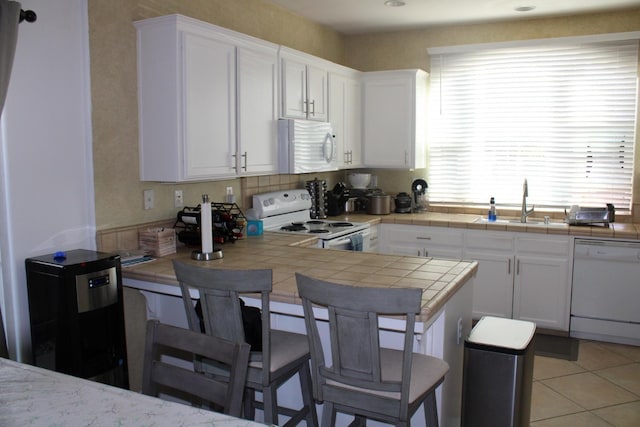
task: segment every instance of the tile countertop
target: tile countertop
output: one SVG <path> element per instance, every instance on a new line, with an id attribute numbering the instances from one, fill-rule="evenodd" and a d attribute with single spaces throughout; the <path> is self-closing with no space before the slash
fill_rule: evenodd
<path id="1" fill-rule="evenodd" d="M 387 215 L 349 214 L 330 218 L 331 219 L 358 222 L 369 222 L 373 224 L 401 224 L 444 227 L 473 229 L 493 231 L 528 232 L 545 234 L 568 235 L 580 237 L 616 238 L 625 239 L 640 240 L 640 224 L 614 222 L 608 227 L 599 225 L 589 226 L 582 226 L 568 225 L 556 220 L 551 220 L 552 225 L 548 226 L 541 224 L 532 225 L 517 223 L 498 223 L 478 222 L 480 216 L 472 214 L 459 214 L 432 212 L 424 213 L 412 213 L 408 214 L 394 213 Z M 539 221 L 538 217 L 533 219 Z"/>
<path id="2" fill-rule="evenodd" d="M 273 269 L 273 284 L 272 301 L 300 304 L 295 279 L 296 272 L 332 282 L 353 285 L 391 287 L 415 287 L 423 289 L 423 303 L 419 321 L 428 322 L 463 285 L 476 273 L 477 262 L 366 253 L 305 247 L 315 242 L 315 237 L 266 232 L 261 236 L 250 236 L 231 244 L 219 245 L 215 249 L 222 249 L 224 258 L 211 261 L 194 261 L 190 259 L 191 250 L 184 247 L 178 248 L 178 253 L 160 258 L 152 262 L 122 268 L 125 287 L 129 278 L 161 285 L 178 286 L 172 264 L 173 258 L 212 268 L 233 269 Z M 179 291 L 170 290 L 172 294 L 179 295 Z"/>

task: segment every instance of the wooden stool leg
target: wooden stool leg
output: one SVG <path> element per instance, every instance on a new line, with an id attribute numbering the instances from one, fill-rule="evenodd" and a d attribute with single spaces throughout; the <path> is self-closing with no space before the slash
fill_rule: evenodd
<path id="1" fill-rule="evenodd" d="M 437 410 L 436 395 L 434 390 L 426 398 L 424 402 L 425 422 L 426 427 L 438 427 L 438 417 Z"/>

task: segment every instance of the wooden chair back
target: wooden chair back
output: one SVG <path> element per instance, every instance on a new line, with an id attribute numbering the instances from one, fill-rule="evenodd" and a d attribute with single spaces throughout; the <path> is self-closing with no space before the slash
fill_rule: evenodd
<path id="1" fill-rule="evenodd" d="M 388 413 L 396 413 L 408 405 L 413 349 L 413 335 L 416 314 L 420 312 L 422 290 L 411 288 L 367 288 L 341 285 L 312 278 L 296 273 L 297 286 L 302 301 L 311 355 L 314 396 L 319 401 L 325 400 L 340 401 L 344 405 L 349 406 L 352 399 L 355 407 L 364 398 L 351 393 L 344 393 L 345 387 L 333 388 L 331 383 L 338 383 L 352 389 L 366 389 L 385 393 L 396 398 L 384 404 L 389 404 Z M 406 322 L 403 346 L 403 353 L 400 381 L 393 381 L 382 377 L 382 361 L 378 315 L 401 315 Z M 318 319 L 315 312 L 319 307 L 327 309 L 330 340 L 324 349 L 321 342 L 319 324 L 322 319 Z"/>
<path id="2" fill-rule="evenodd" d="M 142 393 L 157 397 L 159 392 L 169 389 L 180 391 L 222 408 L 224 413 L 237 417 L 241 417 L 244 388 L 247 373 L 250 348 L 248 344 L 228 341 L 186 329 L 163 324 L 156 320 L 150 320 L 147 324 L 146 342 L 144 362 Z M 205 357 L 228 367 L 229 376 L 223 379 L 213 377 L 169 363 L 162 357 L 167 355 L 175 358 L 182 354 L 187 362 L 192 364 L 195 356 Z"/>

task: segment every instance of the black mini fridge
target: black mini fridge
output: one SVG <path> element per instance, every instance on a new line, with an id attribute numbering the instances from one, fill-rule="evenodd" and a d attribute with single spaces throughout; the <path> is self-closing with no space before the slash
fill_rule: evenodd
<path id="1" fill-rule="evenodd" d="M 128 389 L 128 378 L 120 256 L 81 249 L 25 259 L 26 268 L 33 360 L 33 365 L 80 377 Z"/>

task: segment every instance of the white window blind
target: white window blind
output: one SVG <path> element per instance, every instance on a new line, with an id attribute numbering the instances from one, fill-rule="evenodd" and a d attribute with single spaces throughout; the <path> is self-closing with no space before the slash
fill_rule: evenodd
<path id="1" fill-rule="evenodd" d="M 539 207 L 561 208 L 576 204 L 583 206 L 601 206 L 612 202 L 619 210 L 628 210 L 631 206 L 637 99 L 638 61 L 638 40 L 629 40 L 575 45 L 530 46 L 434 55 L 431 61 L 430 122 L 428 183 L 431 201 L 438 203 L 487 205 L 491 196 L 495 197 L 498 205 L 519 205 L 522 197 L 522 183 L 526 177 L 529 185 L 529 202 Z"/>

